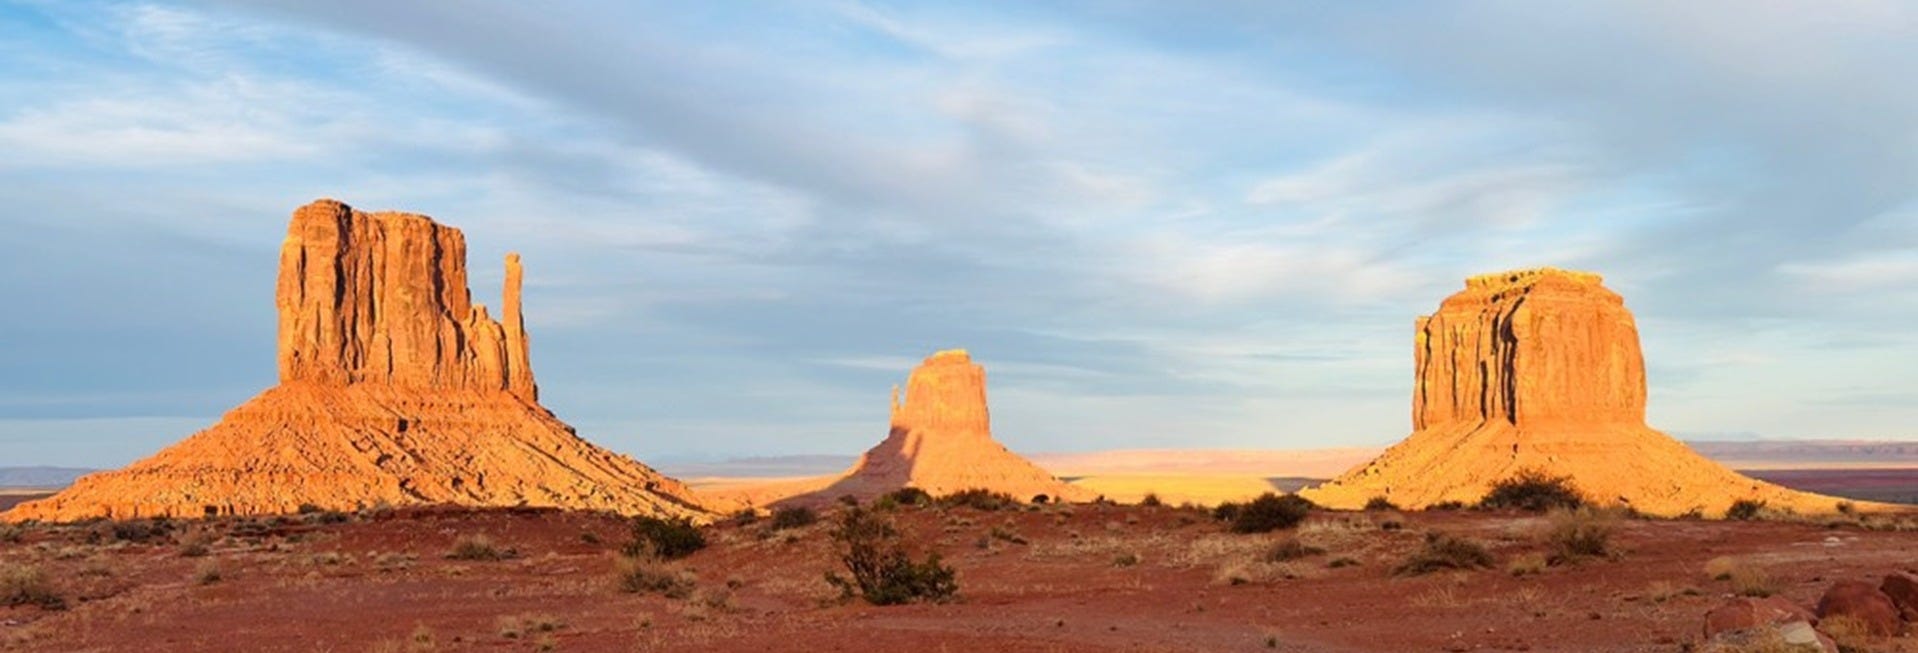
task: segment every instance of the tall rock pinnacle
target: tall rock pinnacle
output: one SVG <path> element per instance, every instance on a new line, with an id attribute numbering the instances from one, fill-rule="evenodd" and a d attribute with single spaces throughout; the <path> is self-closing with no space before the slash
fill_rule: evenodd
<path id="1" fill-rule="evenodd" d="M 985 371 L 963 350 L 945 350 L 926 358 L 908 377 L 903 398 L 894 387 L 889 436 L 862 456 L 852 469 L 826 489 L 808 495 L 812 500 L 830 500 L 846 495 L 868 497 L 904 487 L 916 487 L 937 496 L 975 488 L 1007 493 L 1022 500 L 1041 494 L 1064 500 L 1089 500 L 1092 493 L 1066 483 L 1004 447 L 992 437 L 987 406 Z"/>
<path id="2" fill-rule="evenodd" d="M 504 299 L 504 325 L 489 318 L 485 306 L 471 304 L 466 277 L 466 243 L 460 231 L 415 214 L 391 212 L 362 213 L 336 201 L 320 200 L 296 210 L 282 248 L 277 297 L 280 329 L 279 360 L 281 382 L 307 381 L 332 384 L 375 383 L 414 389 L 504 389 L 531 402 L 536 400 L 519 301 L 521 271 L 517 255 L 508 255 Z"/>
<path id="3" fill-rule="evenodd" d="M 310 505 L 333 509 L 386 505 L 541 506 L 700 517 L 731 506 L 702 503 L 686 487 L 632 459 L 589 444 L 538 403 L 521 303 L 523 271 L 517 254 L 506 258 L 501 322 L 470 301 L 462 232 L 420 215 L 390 212 L 362 213 L 335 200 L 320 200 L 295 210 L 280 256 L 277 294 L 280 383 L 229 412 L 213 426 L 123 469 L 89 475 L 55 496 L 17 506 L 0 521 L 286 513 Z"/>
<path id="4" fill-rule="evenodd" d="M 1498 482 L 1531 470 L 1567 478 L 1591 501 L 1628 505 L 1646 514 L 1720 513 L 1735 500 L 1751 499 L 1805 511 L 1831 511 L 1838 500 L 1794 491 L 1744 477 L 1709 460 L 1645 424 L 1645 367 L 1634 320 L 1620 296 L 1604 287 L 1599 275 L 1544 268 L 1478 276 L 1467 280 L 1465 289 L 1445 299 L 1436 313 L 1417 320 L 1412 420 L 1416 432 L 1372 461 L 1302 495 L 1333 508 L 1358 508 L 1377 496 L 1412 509 L 1450 501 L 1476 503 Z"/>

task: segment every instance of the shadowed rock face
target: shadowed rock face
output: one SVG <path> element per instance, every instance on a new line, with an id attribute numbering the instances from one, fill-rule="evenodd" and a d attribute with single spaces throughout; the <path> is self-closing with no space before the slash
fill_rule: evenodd
<path id="1" fill-rule="evenodd" d="M 1696 510 L 1714 517 L 1738 499 L 1762 500 L 1777 507 L 1809 511 L 1832 511 L 1838 500 L 1789 490 L 1739 475 L 1645 425 L 1646 379 L 1636 326 L 1621 297 L 1603 286 L 1598 275 L 1547 268 L 1479 276 L 1468 280 L 1465 289 L 1445 299 L 1435 314 L 1418 319 L 1415 343 L 1416 373 L 1412 417 L 1415 433 L 1374 460 L 1302 495 L 1331 507 L 1358 508 L 1372 497 L 1384 497 L 1404 507 L 1418 508 L 1449 501 L 1477 503 L 1495 483 L 1530 469 L 1568 478 L 1594 502 L 1624 504 L 1650 514 L 1675 515 Z"/>
<path id="2" fill-rule="evenodd" d="M 909 375 L 903 397 L 895 387 L 889 436 L 864 454 L 848 473 L 826 489 L 801 497 L 799 501 L 828 501 L 847 494 L 866 498 L 911 485 L 936 496 L 973 488 L 1004 492 L 1022 501 L 1039 494 L 1070 500 L 1090 500 L 1090 493 L 1066 483 L 1009 450 L 992 438 L 986 400 L 984 370 L 963 350 L 948 350 L 933 354 Z"/>
<path id="3" fill-rule="evenodd" d="M 61 494 L 14 508 L 4 519 L 66 521 L 105 516 L 115 518 L 286 513 L 308 504 L 329 509 L 440 503 L 482 506 L 526 505 L 689 516 L 706 514 L 688 488 L 623 455 L 595 447 L 538 404 L 520 302 L 522 271 L 518 255 L 507 255 L 502 322 L 470 302 L 462 232 L 413 213 L 360 213 L 337 201 L 319 200 L 295 211 L 282 252 L 278 286 L 280 383 L 226 414 L 219 423 L 127 468 L 85 476 Z"/>

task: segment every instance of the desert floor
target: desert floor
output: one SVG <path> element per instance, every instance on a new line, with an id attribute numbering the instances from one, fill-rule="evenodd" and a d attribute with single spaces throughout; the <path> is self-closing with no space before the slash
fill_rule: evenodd
<path id="1" fill-rule="evenodd" d="M 13 575 L 30 568 L 68 603 L 63 611 L 26 605 L 0 609 L 0 649 L 27 651 L 1045 651 L 1683 651 L 1696 644 L 1704 613 L 1734 592 L 1733 583 L 1707 574 L 1708 564 L 1737 569 L 1741 577 L 1806 605 L 1838 578 L 1875 579 L 1891 571 L 1918 572 L 1918 530 L 1867 530 L 1850 518 L 1818 522 L 1615 521 L 1614 555 L 1516 576 L 1508 569 L 1546 550 L 1543 516 L 1469 512 L 1315 513 L 1297 530 L 1263 535 L 1231 535 L 1204 510 L 1159 506 L 1077 505 L 1005 509 L 903 507 L 889 513 L 915 550 L 940 552 L 957 571 L 961 597 L 954 603 L 881 607 L 842 601 L 821 578 L 835 567 L 827 511 L 815 525 L 774 531 L 768 522 L 719 524 L 706 530 L 711 545 L 679 563 L 697 576 L 697 588 L 686 598 L 620 592 L 615 571 L 628 522 L 610 515 L 529 510 L 400 510 L 329 522 L 321 516 L 186 522 L 166 535 L 114 524 L 32 527 L 0 542 L 0 560 Z M 1423 544 L 1428 532 L 1451 533 L 1484 543 L 1498 560 L 1491 569 L 1399 577 L 1393 569 Z M 458 540 L 483 535 L 512 557 L 495 561 L 448 559 Z M 1326 552 L 1287 562 L 1261 561 L 1275 542 L 1290 536 Z M 1905 638 L 1878 643 L 1885 650 L 1918 650 Z M 1918 521 L 1905 517 L 1876 524 L 1918 529 Z"/>

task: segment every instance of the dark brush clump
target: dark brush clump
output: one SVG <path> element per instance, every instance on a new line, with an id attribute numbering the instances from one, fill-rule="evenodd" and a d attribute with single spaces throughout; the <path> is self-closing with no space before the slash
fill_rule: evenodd
<path id="1" fill-rule="evenodd" d="M 905 549 L 898 531 L 881 513 L 860 507 L 853 507 L 841 512 L 831 534 L 837 560 L 852 577 L 846 578 L 833 571 L 826 574 L 826 581 L 841 590 L 842 597 L 850 598 L 856 594 L 873 605 L 895 605 L 918 601 L 943 602 L 953 597 L 958 589 L 954 569 L 942 564 L 939 554 L 932 553 L 922 562 L 914 562 Z"/>
<path id="2" fill-rule="evenodd" d="M 1317 506 L 1310 501 L 1296 495 L 1281 496 L 1271 493 L 1265 493 L 1239 508 L 1231 520 L 1230 531 L 1237 533 L 1266 533 L 1276 530 L 1293 528 L 1302 522 Z"/>
<path id="3" fill-rule="evenodd" d="M 1483 509 L 1514 509 L 1535 512 L 1543 512 L 1554 509 L 1577 509 L 1587 503 L 1572 485 L 1569 477 L 1555 477 L 1536 470 L 1527 470 L 1514 477 L 1499 481 L 1481 501 L 1479 507 Z"/>
<path id="4" fill-rule="evenodd" d="M 669 560 L 685 557 L 705 547 L 707 543 L 704 534 L 687 517 L 665 518 L 650 516 L 640 516 L 633 520 L 631 531 L 633 539 L 623 547 L 621 552 L 628 557 L 639 557 L 650 555 Z"/>

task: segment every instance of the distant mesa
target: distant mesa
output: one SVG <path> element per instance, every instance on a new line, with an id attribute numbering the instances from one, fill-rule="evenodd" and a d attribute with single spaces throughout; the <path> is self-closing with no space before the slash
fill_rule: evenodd
<path id="1" fill-rule="evenodd" d="M 521 310 L 522 269 L 517 255 L 507 255 L 501 320 L 469 298 L 464 234 L 421 215 L 393 212 L 363 213 L 335 200 L 320 200 L 295 210 L 281 253 L 277 292 L 279 384 L 226 414 L 219 423 L 124 469 L 87 475 L 56 496 L 21 505 L 0 517 L 9 520 L 71 521 L 92 518 L 186 517 L 288 513 L 307 505 L 330 509 L 431 504 L 482 506 L 536 506 L 695 516 L 708 513 L 688 488 L 636 461 L 590 444 L 539 404 Z"/>
<path id="2" fill-rule="evenodd" d="M 1635 322 L 1620 296 L 1605 287 L 1597 274 L 1542 268 L 1468 278 L 1465 289 L 1445 299 L 1435 314 L 1418 319 L 1415 340 L 1416 378 L 1413 400 L 1413 434 L 1372 461 L 1302 495 L 1335 508 L 1358 508 L 1376 496 L 1411 509 L 1452 501 L 1475 503 L 1497 482 L 1530 470 L 1568 478 L 1592 501 L 1627 505 L 1643 513 L 1671 516 L 1695 511 L 1715 517 L 1737 500 L 1763 500 L 1773 507 L 1815 512 L 1831 512 L 1838 499 L 1794 491 L 1737 474 L 1645 424 L 1646 376 Z"/>
<path id="3" fill-rule="evenodd" d="M 1039 495 L 1071 501 L 1091 500 L 1090 492 L 1066 483 L 1003 446 L 992 437 L 987 406 L 985 371 L 963 350 L 945 350 L 926 358 L 909 376 L 903 395 L 894 387 L 889 434 L 881 443 L 864 453 L 851 469 L 823 490 L 799 497 L 795 501 L 831 500 L 847 494 L 864 499 L 905 487 L 916 487 L 936 497 L 975 488 L 1010 494 L 1021 501 Z"/>

